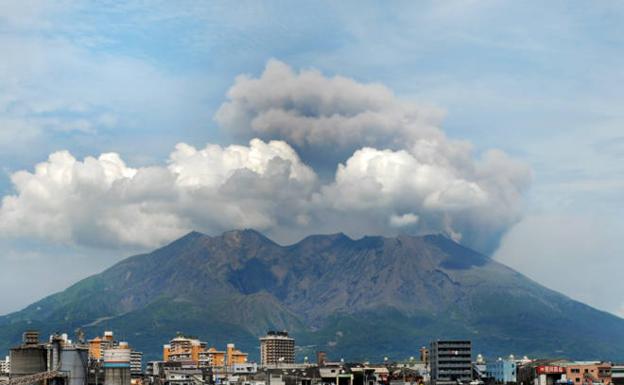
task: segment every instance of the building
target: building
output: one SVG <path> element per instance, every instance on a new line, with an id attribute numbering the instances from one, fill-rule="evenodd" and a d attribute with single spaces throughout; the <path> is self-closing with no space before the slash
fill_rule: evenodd
<path id="1" fill-rule="evenodd" d="M 473 372 L 473 376 L 477 379 L 491 378 L 487 371 L 488 365 L 487 367 L 487 362 L 482 354 L 478 354 L 473 366 L 474 371 Z"/>
<path id="2" fill-rule="evenodd" d="M 426 347 L 424 346 L 420 348 L 419 352 L 420 356 L 420 361 L 422 362 L 426 364 L 424 365 L 429 365 L 429 349 Z"/>
<path id="3" fill-rule="evenodd" d="M 88 348 L 83 344 L 74 344 L 68 339 L 66 334 L 59 336 L 53 336 L 51 339 L 51 347 L 52 357 L 49 358 L 51 362 L 51 368 L 57 367 L 60 372 L 65 373 L 67 377 L 62 383 L 65 385 L 83 385 L 87 382 L 88 374 Z M 54 356 L 58 356 L 58 361 L 54 362 Z"/>
<path id="4" fill-rule="evenodd" d="M 560 366 L 561 361 L 555 360 L 535 360 L 523 364 L 517 365 L 517 383 L 521 385 L 552 385 L 556 384 L 567 383 L 564 367 Z"/>
<path id="5" fill-rule="evenodd" d="M 47 342 L 39 342 L 39 332 L 33 331 L 23 333 L 23 343 L 19 346 L 10 349 L 10 368 L 9 375 L 11 382 L 20 381 L 30 384 L 79 385 L 86 385 L 88 372 L 88 348 L 82 344 L 75 344 L 67 338 L 67 334 L 53 334 Z"/>
<path id="6" fill-rule="evenodd" d="M 117 345 L 114 339 L 114 335 L 112 331 L 105 331 L 103 336 L 98 336 L 88 341 L 89 347 L 89 358 L 93 360 L 101 360 L 103 357 L 103 350 L 110 349 Z"/>
<path id="7" fill-rule="evenodd" d="M 116 346 L 103 351 L 104 384 L 105 385 L 130 385 L 131 381 L 130 363 L 131 359 L 131 351 L 127 343 L 121 342 Z"/>
<path id="8" fill-rule="evenodd" d="M 256 363 L 235 364 L 232 366 L 210 367 L 198 367 L 190 361 L 149 361 L 146 366 L 144 384 L 149 385 L 186 385 L 209 384 L 248 384 L 245 380 L 257 373 L 257 367 Z"/>
<path id="9" fill-rule="evenodd" d="M 218 350 L 213 347 L 207 348 L 207 344 L 195 338 L 190 338 L 182 336 L 177 336 L 167 344 L 163 346 L 163 362 L 181 362 L 191 366 L 202 368 L 229 367 L 247 363 L 248 354 L 236 349 L 234 344 L 228 344 L 225 351 Z"/>
<path id="10" fill-rule="evenodd" d="M 492 362 L 487 365 L 487 376 L 494 379 L 496 383 L 506 384 L 515 383 L 517 382 L 517 368 L 519 364 L 518 360 L 516 360 L 514 356 L 510 355 L 509 357 L 503 358 L 499 357 L 497 360 Z"/>
<path id="11" fill-rule="evenodd" d="M 322 351 L 318 351 L 316 354 L 316 358 L 317 366 L 320 367 L 324 366 L 326 361 L 327 361 L 327 357 L 326 352 Z"/>
<path id="12" fill-rule="evenodd" d="M 116 340 L 113 331 L 104 331 L 103 336 L 98 336 L 88 341 L 88 353 L 90 364 L 90 381 L 97 383 L 99 379 L 106 375 L 107 372 L 112 375 L 117 376 L 119 381 L 126 382 L 126 368 L 122 370 L 118 368 L 114 370 L 110 369 L 110 362 L 105 364 L 105 352 L 110 351 L 117 355 L 129 348 L 129 363 L 130 377 L 137 382 L 141 378 L 143 373 L 142 362 L 142 352 L 131 350 L 127 342 L 120 341 Z"/>
<path id="13" fill-rule="evenodd" d="M 246 376 L 247 380 L 242 383 L 252 385 L 335 385 L 336 375 L 331 376 L 328 378 L 322 378 L 318 367 L 314 366 L 291 368 L 287 369 L 283 368 L 266 368 L 253 375 Z M 344 385 L 349 385 L 349 383 L 344 383 Z"/>
<path id="14" fill-rule="evenodd" d="M 260 348 L 261 366 L 285 364 L 294 364 L 295 360 L 295 342 L 294 338 L 290 337 L 286 331 L 269 331 L 266 336 L 260 338 Z"/>
<path id="15" fill-rule="evenodd" d="M 10 357 L 6 355 L 5 359 L 0 361 L 0 375 L 8 375 L 10 372 Z"/>
<path id="16" fill-rule="evenodd" d="M 333 367 L 327 366 L 319 369 L 319 375 L 323 384 L 334 385 L 353 385 L 354 376 L 352 372 L 344 368 L 340 367 Z"/>
<path id="17" fill-rule="evenodd" d="M 131 351 L 130 356 L 130 371 L 131 377 L 136 378 L 141 377 L 143 374 L 143 370 L 142 363 L 143 353 L 141 352 L 135 351 Z"/>
<path id="18" fill-rule="evenodd" d="M 226 362 L 226 352 L 218 350 L 214 347 L 213 346 L 200 354 L 200 366 L 211 367 L 221 367 L 225 366 Z"/>
<path id="19" fill-rule="evenodd" d="M 194 338 L 190 338 L 182 336 L 178 336 L 170 340 L 169 344 L 163 346 L 163 361 L 187 361 L 200 362 L 200 353 L 206 352 L 207 347 L 206 343 Z"/>
<path id="20" fill-rule="evenodd" d="M 47 346 L 39 341 L 39 333 L 35 331 L 28 331 L 23 333 L 23 340 L 21 345 L 10 349 L 10 358 L 11 366 L 9 375 L 11 379 L 24 376 L 34 375 L 48 371 L 49 358 Z M 34 384 L 43 384 L 43 381 L 39 381 Z"/>
<path id="21" fill-rule="evenodd" d="M 235 344 L 229 343 L 231 344 L 227 344 L 226 355 L 226 366 L 232 367 L 235 365 L 239 365 L 247 363 L 248 354 L 244 353 L 237 349 L 235 349 Z"/>
<path id="22" fill-rule="evenodd" d="M 561 362 L 560 364 L 565 370 L 566 378 L 575 385 L 612 384 L 612 366 L 610 362 L 592 361 L 573 361 L 571 362 Z"/>
<path id="23" fill-rule="evenodd" d="M 430 359 L 430 373 L 432 385 L 455 385 L 459 382 L 464 384 L 473 381 L 471 341 L 451 340 L 439 340 L 431 342 L 429 361 Z"/>
<path id="24" fill-rule="evenodd" d="M 613 364 L 611 368 L 611 375 L 612 383 L 615 385 L 624 385 L 624 365 L 620 364 Z"/>

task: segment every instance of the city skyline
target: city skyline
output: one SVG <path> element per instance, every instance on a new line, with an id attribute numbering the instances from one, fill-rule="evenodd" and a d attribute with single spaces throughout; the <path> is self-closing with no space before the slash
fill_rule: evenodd
<path id="1" fill-rule="evenodd" d="M 323 351 L 316 351 L 317 362 L 312 362 L 306 357 L 295 361 L 294 356 L 283 360 L 264 362 L 266 358 L 281 352 L 292 354 L 289 347 L 266 344 L 276 338 L 286 341 L 289 333 L 270 331 L 260 339 L 260 350 L 270 349 L 262 354 L 262 364 L 247 361 L 247 354 L 234 349 L 234 343 L 228 343 L 227 352 L 206 348 L 207 344 L 195 338 L 184 337 L 180 332 L 164 346 L 162 359 L 143 362 L 143 354 L 132 349 L 128 342 L 115 339 L 113 331 L 104 331 L 103 335 L 87 340 L 81 331 L 77 331 L 76 342 L 69 339 L 66 333 L 53 333 L 47 341 L 35 329 L 23 332 L 21 343 L 10 348 L 10 355 L 0 362 L 0 382 L 5 384 L 26 385 L 39 382 L 75 385 L 139 385 L 240 384 L 269 385 L 276 383 L 292 385 L 367 385 L 416 384 L 447 385 L 520 384 L 549 385 L 553 383 L 571 385 L 620 385 L 624 379 L 624 365 L 602 360 L 579 361 L 556 358 L 517 358 L 513 355 L 492 359 L 480 354 L 474 354 L 470 340 L 444 339 L 432 339 L 428 347 L 419 348 L 420 356 L 392 360 L 385 356 L 381 361 L 329 360 Z"/>

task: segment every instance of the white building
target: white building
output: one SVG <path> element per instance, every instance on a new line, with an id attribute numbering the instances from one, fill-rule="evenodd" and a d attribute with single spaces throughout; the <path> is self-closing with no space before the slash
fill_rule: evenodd
<path id="1" fill-rule="evenodd" d="M 131 351 L 130 360 L 130 371 L 132 376 L 135 377 L 141 376 L 143 373 L 142 365 L 142 361 L 143 353 L 141 352 L 135 351 Z"/>
<path id="2" fill-rule="evenodd" d="M 6 355 L 5 359 L 0 361 L 0 374 L 4 374 L 8 375 L 10 372 L 10 357 Z"/>

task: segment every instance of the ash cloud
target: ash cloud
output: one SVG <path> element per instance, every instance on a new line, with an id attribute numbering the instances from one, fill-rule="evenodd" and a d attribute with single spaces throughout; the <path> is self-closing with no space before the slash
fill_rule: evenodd
<path id="1" fill-rule="evenodd" d="M 283 62 L 270 60 L 259 78 L 242 75 L 236 78 L 235 83 L 228 91 L 227 98 L 216 114 L 216 120 L 225 131 L 243 139 L 255 138 L 285 140 L 300 152 L 305 160 L 313 164 L 324 162 L 328 156 L 333 162 L 343 161 L 356 150 L 365 146 L 398 149 L 421 140 L 442 140 L 443 135 L 437 127 L 443 118 L 443 111 L 430 106 L 424 106 L 397 98 L 390 89 L 381 84 L 363 84 L 342 76 L 327 77 L 313 68 L 297 72 Z"/>
<path id="2" fill-rule="evenodd" d="M 13 193 L 3 197 L 0 209 L 0 233 L 9 238 L 34 237 L 60 243 L 70 243 L 100 247 L 107 245 L 153 247 L 164 243 L 192 229 L 213 233 L 236 228 L 256 228 L 286 243 L 311 233 L 342 231 L 355 237 L 367 234 L 426 233 L 444 233 L 465 244 L 485 252 L 492 251 L 503 233 L 521 218 L 524 192 L 530 184 L 530 169 L 497 149 L 476 156 L 469 142 L 449 139 L 440 128 L 442 115 L 440 111 L 398 98 L 381 84 L 362 84 L 344 77 L 327 77 L 315 70 L 295 71 L 284 63 L 271 60 L 259 78 L 241 76 L 236 79 L 216 117 L 222 129 L 249 140 L 248 144 L 224 146 L 210 144 L 200 149 L 181 142 L 171 153 L 166 166 L 131 168 L 119 155 L 111 153 L 79 160 L 66 151 L 57 152 L 31 170 L 12 173 Z M 332 164 L 330 177 L 318 177 L 325 173 L 319 163 L 320 158 Z"/>

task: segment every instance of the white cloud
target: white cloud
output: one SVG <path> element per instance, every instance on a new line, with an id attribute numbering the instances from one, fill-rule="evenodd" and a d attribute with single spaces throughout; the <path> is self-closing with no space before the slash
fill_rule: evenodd
<path id="1" fill-rule="evenodd" d="M 398 151 L 364 148 L 357 151 L 345 163 L 339 164 L 334 183 L 323 186 L 321 200 L 333 210 L 341 212 L 347 217 L 362 217 L 361 222 L 388 224 L 394 227 L 411 225 L 411 230 L 418 233 L 442 232 L 481 250 L 488 251 L 495 247 L 499 235 L 521 218 L 522 211 L 522 193 L 529 184 L 529 170 L 525 165 L 510 159 L 499 151 L 488 152 L 480 159 L 472 159 L 464 153 L 465 163 L 457 164 L 446 158 L 429 157 L 429 151 L 424 154 L 413 148 L 411 152 L 403 150 Z M 369 231 L 389 233 L 393 232 L 378 225 L 369 227 Z"/>
<path id="2" fill-rule="evenodd" d="M 197 229 L 213 233 L 235 228 L 251 227 L 266 231 L 283 240 L 312 232 L 345 231 L 355 236 L 371 233 L 391 234 L 398 228 L 407 228 L 416 233 L 443 232 L 476 246 L 486 247 L 492 236 L 476 237 L 483 231 L 502 231 L 518 219 L 519 191 L 509 203 L 505 194 L 510 189 L 521 190 L 525 185 L 504 185 L 497 178 L 507 182 L 514 177 L 502 177 L 490 169 L 487 158 L 475 163 L 473 175 L 462 174 L 462 170 L 418 161 L 415 155 L 407 152 L 366 148 L 359 150 L 344 164 L 339 165 L 334 182 L 320 183 L 314 171 L 303 163 L 293 149 L 285 142 L 253 139 L 248 146 L 234 145 L 223 147 L 211 144 L 199 150 L 187 144 L 178 144 L 170 156 L 168 166 L 131 168 L 116 154 L 110 153 L 78 160 L 66 151 L 53 153 L 46 162 L 39 163 L 33 172 L 19 171 L 11 175 L 16 194 L 4 196 L 0 210 L 0 232 L 9 237 L 33 237 L 57 242 L 96 246 L 130 246 L 153 247 L 170 240 L 189 230 Z M 507 206 L 490 208 L 501 203 Z M 504 164 L 499 158 L 498 167 Z"/>
<path id="3" fill-rule="evenodd" d="M 335 183 L 325 189 L 325 193 L 332 197 L 333 206 L 338 209 L 368 209 L 372 207 L 403 205 L 418 205 L 424 209 L 438 209 L 447 211 L 458 210 L 473 206 L 480 206 L 486 202 L 487 194 L 479 185 L 455 174 L 455 170 L 432 163 L 421 163 L 411 154 L 406 151 L 377 150 L 372 148 L 363 148 L 355 153 L 345 164 L 339 165 Z"/>
<path id="4" fill-rule="evenodd" d="M 177 183 L 182 186 L 192 187 L 199 186 L 215 187 L 221 185 L 230 178 L 237 171 L 244 168 L 261 175 L 266 174 L 274 158 L 290 161 L 288 173 L 289 178 L 307 183 L 314 183 L 315 175 L 311 169 L 301 163 L 297 154 L 287 143 L 280 141 L 273 141 L 266 143 L 258 139 L 252 139 L 249 147 L 233 145 L 226 148 L 210 144 L 203 149 L 198 151 L 193 146 L 181 143 L 176 146 L 176 151 L 171 154 L 170 170 L 177 176 Z"/>
<path id="5" fill-rule="evenodd" d="M 171 155 L 168 167 L 129 168 L 117 154 L 111 153 L 78 161 L 67 151 L 53 153 L 48 160 L 37 165 L 34 172 L 19 171 L 10 176 L 17 194 L 4 197 L 0 209 L 0 229 L 3 234 L 18 237 L 32 236 L 53 241 L 93 245 L 137 245 L 147 247 L 158 245 L 194 228 L 216 231 L 239 227 L 256 227 L 264 229 L 274 224 L 279 216 L 275 212 L 283 204 L 305 194 L 315 182 L 315 173 L 300 162 L 295 152 L 284 142 L 253 140 L 249 146 L 231 146 L 223 148 L 213 144 L 200 151 L 186 144 L 179 144 Z"/>

